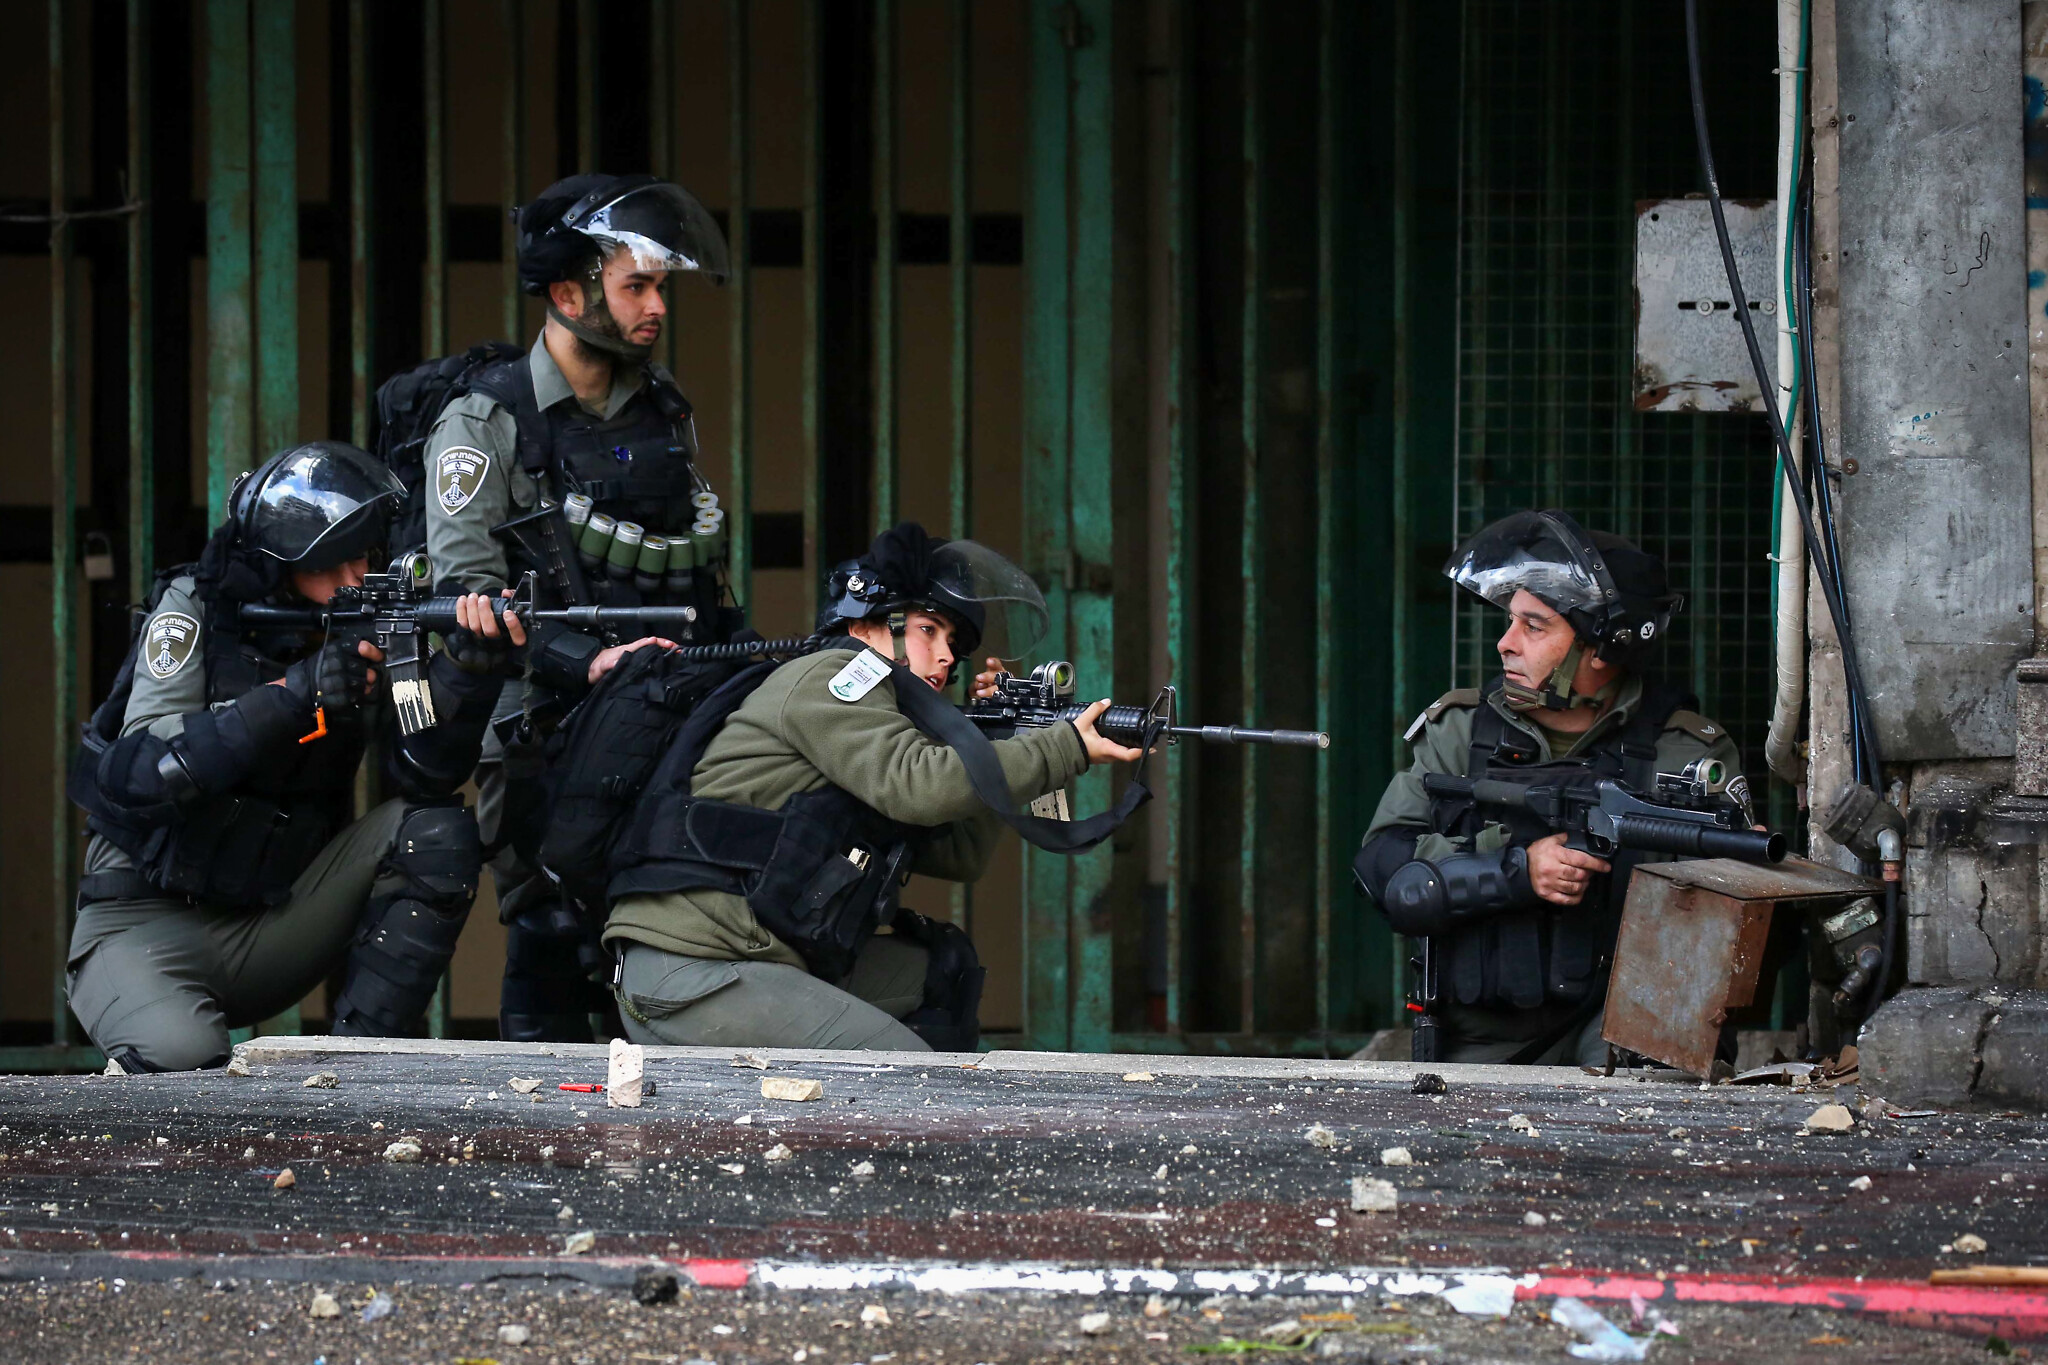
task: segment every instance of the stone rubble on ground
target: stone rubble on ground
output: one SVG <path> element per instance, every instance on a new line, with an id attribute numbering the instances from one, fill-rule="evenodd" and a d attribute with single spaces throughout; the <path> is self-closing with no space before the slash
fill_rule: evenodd
<path id="1" fill-rule="evenodd" d="M 587 1229 L 570 1234 L 564 1244 L 564 1254 L 574 1256 L 590 1252 L 595 1246 L 595 1233 Z"/>
<path id="2" fill-rule="evenodd" d="M 387 1145 L 383 1153 L 383 1160 L 403 1163 L 418 1162 L 422 1157 L 422 1147 L 416 1139 L 405 1137 L 394 1141 Z"/>
<path id="3" fill-rule="evenodd" d="M 766 1077 L 760 1083 L 760 1093 L 762 1098 L 775 1101 L 802 1102 L 816 1101 L 823 1097 L 822 1083 L 815 1079 L 803 1079 L 787 1077 Z"/>
<path id="4" fill-rule="evenodd" d="M 1848 1108 L 1839 1104 L 1830 1104 L 1819 1107 L 1805 1122 L 1806 1130 L 1812 1132 L 1847 1132 L 1853 1127 L 1854 1117 Z"/>
<path id="5" fill-rule="evenodd" d="M 336 1089 L 339 1085 L 339 1078 L 334 1072 L 315 1072 L 302 1082 L 302 1088 L 317 1089 Z"/>
<path id="6" fill-rule="evenodd" d="M 509 1088 L 518 1094 L 533 1094 L 543 1082 L 537 1078 L 531 1078 L 511 1077 L 508 1082 Z"/>
<path id="7" fill-rule="evenodd" d="M 340 1316 L 340 1307 L 336 1298 L 324 1289 L 314 1293 L 307 1309 L 309 1316 L 318 1319 L 330 1319 Z"/>
<path id="8" fill-rule="evenodd" d="M 1305 1133 L 1306 1140 L 1312 1145 L 1324 1149 L 1330 1149 L 1338 1146 L 1338 1139 L 1334 1132 L 1322 1124 L 1318 1123 L 1311 1126 Z"/>
<path id="9" fill-rule="evenodd" d="M 290 1189 L 296 1185 L 296 1177 L 291 1168 L 287 1167 L 281 1170 L 273 1181 L 273 1187 L 280 1190 Z"/>
<path id="10" fill-rule="evenodd" d="M 1413 1156 L 1408 1148 L 1401 1146 L 1396 1146 L 1383 1149 L 1380 1154 L 1381 1165 L 1391 1167 L 1406 1167 L 1415 1165 Z"/>
<path id="11" fill-rule="evenodd" d="M 531 1334 L 529 1328 L 521 1324 L 504 1324 L 497 1329 L 497 1339 L 501 1344 L 515 1346 L 525 1345 L 530 1339 Z"/>
<path id="12" fill-rule="evenodd" d="M 1368 1176 L 1356 1176 L 1351 1179 L 1350 1207 L 1353 1212 L 1393 1212 L 1397 1206 L 1397 1188 L 1390 1182 Z"/>
<path id="13" fill-rule="evenodd" d="M 1109 1329 L 1111 1322 L 1111 1315 L 1107 1312 L 1099 1311 L 1083 1315 L 1078 1322 L 1079 1330 L 1086 1335 L 1101 1335 Z"/>

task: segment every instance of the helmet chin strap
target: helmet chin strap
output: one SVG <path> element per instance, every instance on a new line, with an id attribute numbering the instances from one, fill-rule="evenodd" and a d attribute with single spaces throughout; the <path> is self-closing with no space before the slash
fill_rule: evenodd
<path id="1" fill-rule="evenodd" d="M 638 345 L 613 332 L 601 331 L 562 313 L 550 298 L 546 305 L 548 316 L 579 340 L 603 352 L 634 362 L 643 362 L 650 358 L 654 348 L 652 344 Z M 609 320 L 609 315 L 600 301 L 593 306 L 592 312 L 602 312 Z"/>
<path id="2" fill-rule="evenodd" d="M 906 640 L 907 622 L 907 613 L 899 611 L 889 613 L 887 620 L 892 639 L 894 663 L 908 665 Z"/>
<path id="3" fill-rule="evenodd" d="M 1510 680 L 1504 682 L 1505 701 L 1510 710 L 1521 713 L 1537 710 L 1567 710 L 1582 707 L 1599 709 L 1609 702 L 1618 688 L 1619 678 L 1612 679 L 1591 695 L 1574 694 L 1573 684 L 1584 649 L 1584 642 L 1576 639 L 1542 688 L 1530 688 Z"/>

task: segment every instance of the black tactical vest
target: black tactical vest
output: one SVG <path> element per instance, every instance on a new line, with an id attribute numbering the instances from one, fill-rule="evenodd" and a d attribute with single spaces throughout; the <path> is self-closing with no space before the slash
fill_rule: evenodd
<path id="1" fill-rule="evenodd" d="M 716 731 L 778 665 L 763 662 L 738 674 L 696 705 L 674 738 L 613 850 L 608 897 L 705 889 L 742 895 L 762 926 L 795 950 L 815 975 L 832 982 L 843 979 L 874 929 L 891 921 L 914 845 L 927 831 L 889 819 L 841 789 L 830 786 L 796 796 L 776 811 L 695 797 L 690 792 L 691 775 Z"/>
<path id="2" fill-rule="evenodd" d="M 250 774 L 243 789 L 225 795 L 199 795 L 167 821 L 139 821 L 97 791 L 97 760 L 111 738 L 89 726 L 74 766 L 73 795 L 88 812 L 87 827 L 129 855 L 152 888 L 208 904 L 238 907 L 281 904 L 289 898 L 292 882 L 352 816 L 355 775 L 366 747 L 366 708 L 328 715 L 328 734 L 315 743 L 301 746 L 288 759 Z M 201 648 L 208 705 L 230 702 L 278 679 L 304 649 L 303 638 L 291 632 L 246 636 L 239 627 L 239 604 L 230 600 L 208 600 Z M 140 633 L 123 668 L 132 676 L 133 653 L 142 640 Z"/>
<path id="3" fill-rule="evenodd" d="M 1604 981 L 1630 876 L 1641 855 L 1624 851 L 1611 859 L 1612 873 L 1595 878 L 1579 906 L 1512 911 L 1433 940 L 1442 954 L 1441 988 L 1459 1004 L 1495 1009 L 1535 1009 L 1547 1003 L 1570 1005 L 1585 1001 Z M 1631 718 L 1567 760 L 1541 763 L 1535 740 L 1510 725 L 1487 700 L 1476 707 L 1466 775 L 1523 785 L 1574 780 L 1618 779 L 1640 792 L 1654 790 L 1657 740 L 1674 712 L 1698 707 L 1695 698 L 1675 690 L 1647 685 Z M 1452 837 L 1475 837 L 1489 824 L 1505 825 L 1520 846 L 1556 832 L 1524 811 L 1445 797 L 1431 800 L 1430 829 Z M 1490 699 L 1502 685 L 1497 677 L 1480 689 Z"/>

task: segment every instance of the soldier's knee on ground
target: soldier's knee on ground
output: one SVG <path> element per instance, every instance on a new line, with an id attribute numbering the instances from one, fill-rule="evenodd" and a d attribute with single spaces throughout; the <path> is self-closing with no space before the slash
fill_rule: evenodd
<path id="1" fill-rule="evenodd" d="M 483 863 L 483 848 L 474 812 L 466 806 L 438 805 L 409 809 L 381 866 L 344 972 L 344 984 L 334 1007 L 335 1032 L 368 1036 L 397 1036 L 416 1026 L 446 970 L 477 891 Z"/>
<path id="2" fill-rule="evenodd" d="M 896 934 L 922 943 L 929 953 L 923 998 L 918 1007 L 900 1021 L 938 1052 L 973 1052 L 979 1045 L 978 1010 L 986 975 L 970 937 L 957 925 L 901 910 L 892 924 Z"/>

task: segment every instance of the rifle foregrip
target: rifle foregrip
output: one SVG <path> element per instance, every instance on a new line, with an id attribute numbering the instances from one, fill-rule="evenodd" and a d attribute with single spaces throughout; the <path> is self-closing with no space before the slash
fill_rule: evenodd
<path id="1" fill-rule="evenodd" d="M 1782 833 L 1727 829 L 1665 818 L 1621 814 L 1614 819 L 1616 842 L 1622 848 L 1701 858 L 1725 857 L 1753 862 L 1778 863 L 1786 857 L 1786 843 Z"/>

